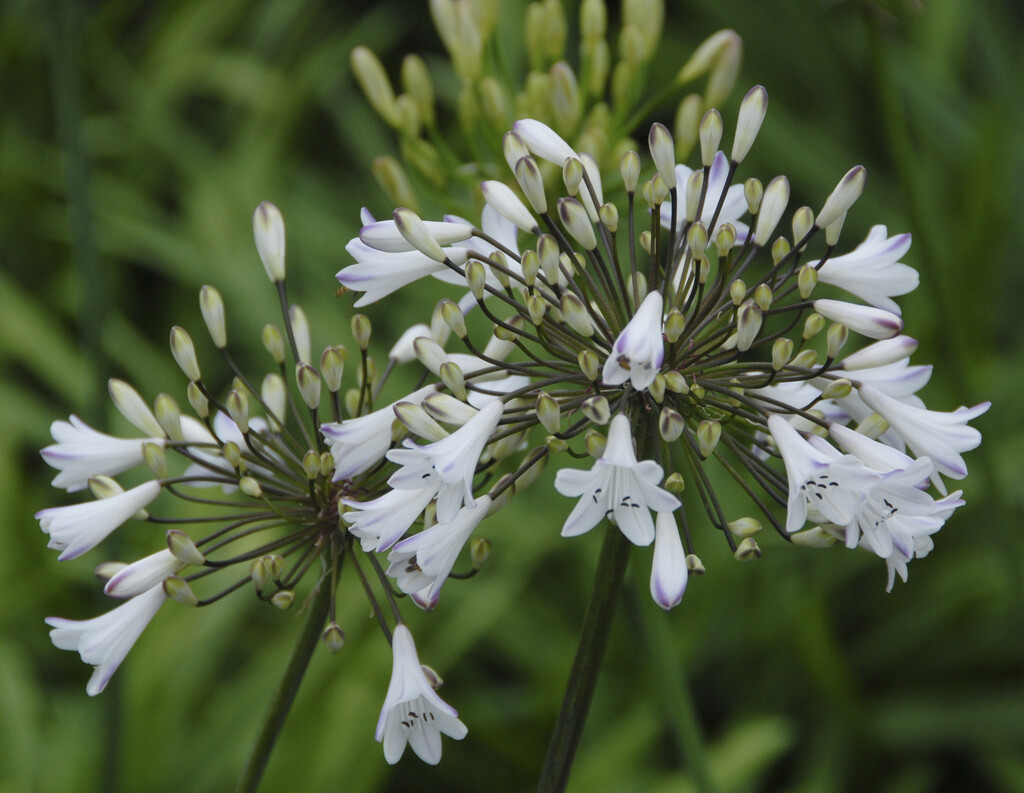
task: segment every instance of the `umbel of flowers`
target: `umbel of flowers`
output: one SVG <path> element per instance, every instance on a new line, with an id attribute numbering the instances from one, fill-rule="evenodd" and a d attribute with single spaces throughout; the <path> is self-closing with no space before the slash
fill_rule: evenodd
<path id="1" fill-rule="evenodd" d="M 967 476 L 962 454 L 981 442 L 968 421 L 988 409 L 987 403 L 946 413 L 927 409 L 916 395 L 932 369 L 908 363 L 917 343 L 905 334 L 896 298 L 917 286 L 917 273 L 901 262 L 911 238 L 876 225 L 861 244 L 837 253 L 843 222 L 865 186 L 864 168 L 851 168 L 817 211 L 803 206 L 790 213 L 790 236 L 779 230 L 791 194 L 786 177 L 741 179 L 741 168 L 765 117 L 768 95 L 758 85 L 743 100 L 730 147 L 722 149 L 723 120 L 714 109 L 700 123 L 700 166 L 677 165 L 672 135 L 658 123 L 649 129 L 650 168 L 631 150 L 611 173 L 537 119 L 520 119 L 501 139 L 511 178 L 483 182 L 480 224 L 454 216 L 427 222 L 405 207 L 379 223 L 364 210 L 362 229 L 346 248 L 356 261 L 337 276 L 366 306 L 428 275 L 450 283 L 458 292 L 398 339 L 381 368 L 369 356 L 370 321 L 358 313 L 350 320 L 359 355 L 354 386 L 342 393 L 345 349 L 331 345 L 315 360 L 303 311 L 288 304 L 284 276 L 284 225 L 275 207 L 263 203 L 253 216 L 257 248 L 283 308 L 284 333 L 268 325 L 263 340 L 276 365 L 257 386 L 228 355 L 223 301 L 207 286 L 199 301 L 212 343 L 236 377 L 227 395 L 214 393 L 202 376 L 190 336 L 179 327 L 171 331 L 171 351 L 186 376 L 190 417 L 166 394 L 150 405 L 128 384 L 111 381 L 113 402 L 143 436 L 113 439 L 73 419 L 53 424 L 54 444 L 42 452 L 67 491 L 92 489 L 97 501 L 42 510 L 37 517 L 63 560 L 88 552 L 125 521 L 141 518 L 156 529 L 155 554 L 128 565 L 102 564 L 105 593 L 126 603 L 85 623 L 51 617 L 53 642 L 97 667 L 87 691 L 98 693 L 166 599 L 202 607 L 243 586 L 282 609 L 291 605 L 303 578 L 310 582 L 311 622 L 334 653 L 345 641 L 333 611 L 343 567 L 351 567 L 393 649 L 394 670 L 376 732 L 388 762 L 396 762 L 407 744 L 427 763 L 441 759 L 441 733 L 460 739 L 467 729 L 434 689 L 439 679 L 420 662 L 398 604 L 405 595 L 422 609 L 435 610 L 449 581 L 480 570 L 491 545 L 475 535 L 482 522 L 535 480 L 552 456 L 557 462 L 554 488 L 569 499 L 560 533 L 575 538 L 607 520 L 620 572 L 632 546 L 655 546 L 649 560 L 651 597 L 666 610 L 681 603 L 689 574 L 705 572 L 696 548 L 706 521 L 742 560 L 761 555 L 755 536 L 765 522 L 783 539 L 801 546 L 863 548 L 885 561 L 890 582 L 932 549 L 933 536 L 963 500 L 945 482 Z M 167 495 L 203 506 L 208 516 L 184 519 L 150 514 Z M 398 367 L 418 368 L 422 387 L 384 399 L 381 393 Z M 722 503 L 713 484 L 719 474 L 733 478 L 746 495 L 746 503 Z M 150 481 L 124 491 L 112 478 L 142 465 L 154 474 Z"/>

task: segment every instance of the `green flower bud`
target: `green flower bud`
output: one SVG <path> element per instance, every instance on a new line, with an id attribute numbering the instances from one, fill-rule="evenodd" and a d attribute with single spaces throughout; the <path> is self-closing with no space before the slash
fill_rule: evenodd
<path id="1" fill-rule="evenodd" d="M 124 381 L 111 378 L 108 382 L 108 391 L 116 408 L 126 420 L 149 437 L 163 437 L 163 431 L 147 404 L 133 387 Z"/>
<path id="2" fill-rule="evenodd" d="M 812 338 L 823 330 L 825 325 L 825 319 L 819 314 L 812 312 L 805 320 L 803 332 L 803 339 L 808 340 Z"/>
<path id="3" fill-rule="evenodd" d="M 665 489 L 673 493 L 680 494 L 685 491 L 685 481 L 681 474 L 677 472 L 672 472 L 666 479 L 664 485 Z"/>
<path id="4" fill-rule="evenodd" d="M 492 545 L 490 541 L 484 538 L 474 538 L 471 543 L 470 549 L 470 553 L 472 569 L 476 571 L 480 570 L 490 557 L 492 549 Z M 512 488 L 508 488 L 505 492 L 510 492 Z"/>
<path id="5" fill-rule="evenodd" d="M 588 348 L 583 350 L 578 353 L 578 362 L 580 369 L 586 378 L 592 382 L 597 382 L 601 376 L 601 362 L 596 352 Z"/>
<path id="6" fill-rule="evenodd" d="M 592 428 L 587 430 L 585 437 L 585 446 L 588 453 L 591 456 L 598 459 L 602 457 L 604 453 L 607 441 L 604 435 Z"/>
<path id="7" fill-rule="evenodd" d="M 561 418 L 560 409 L 557 401 L 543 390 L 539 392 L 536 402 L 536 414 L 543 427 L 551 434 L 557 434 L 561 428 Z"/>
<path id="8" fill-rule="evenodd" d="M 365 351 L 369 345 L 372 328 L 369 318 L 362 314 L 354 314 L 350 321 L 352 334 L 357 345 L 361 351 Z"/>
<path id="9" fill-rule="evenodd" d="M 826 357 L 830 360 L 835 360 L 838 356 L 848 337 L 848 329 L 844 326 L 834 322 L 829 328 L 827 334 L 827 348 Z"/>
<path id="10" fill-rule="evenodd" d="M 671 443 L 677 440 L 682 434 L 685 424 L 683 417 L 678 412 L 671 408 L 667 407 L 663 407 L 659 416 L 659 430 L 662 437 L 665 441 Z"/>
<path id="11" fill-rule="evenodd" d="M 792 358 L 794 348 L 794 344 L 791 339 L 783 337 L 777 339 L 773 342 L 772 353 L 772 369 L 779 372 Z"/>
<path id="12" fill-rule="evenodd" d="M 745 180 L 743 190 L 749 213 L 753 216 L 759 212 L 764 193 L 764 189 L 759 179 L 752 177 Z"/>
<path id="13" fill-rule="evenodd" d="M 700 124 L 699 131 L 702 165 L 706 168 L 711 166 L 719 149 L 723 133 L 723 118 L 717 109 L 712 108 L 704 114 Z"/>
<path id="14" fill-rule="evenodd" d="M 209 415 L 208 400 L 195 382 L 189 382 L 187 389 L 187 394 L 188 400 L 193 410 L 200 419 L 206 419 Z"/>
<path id="15" fill-rule="evenodd" d="M 321 640 L 329 652 L 334 655 L 340 652 L 344 645 L 345 641 L 345 634 L 336 621 L 332 620 L 325 628 L 321 635 Z"/>
<path id="16" fill-rule="evenodd" d="M 721 436 L 721 426 L 718 421 L 710 420 L 702 420 L 698 426 L 697 431 L 697 438 L 701 457 L 705 459 L 710 456 L 716 447 Z"/>
<path id="17" fill-rule="evenodd" d="M 448 361 L 440 365 L 438 374 L 441 380 L 452 393 L 459 399 L 465 401 L 467 398 L 464 375 L 460 367 L 454 362 Z"/>
<path id="18" fill-rule="evenodd" d="M 811 294 L 818 281 L 818 271 L 813 267 L 806 265 L 802 265 L 799 270 L 797 278 L 799 290 L 802 299 L 807 299 Z"/>
<path id="19" fill-rule="evenodd" d="M 596 395 L 588 398 L 582 403 L 581 410 L 586 418 L 594 424 L 601 426 L 608 424 L 611 419 L 610 407 L 607 399 L 602 395 Z"/>
<path id="20" fill-rule="evenodd" d="M 214 346 L 220 349 L 226 348 L 226 328 L 224 303 L 219 292 L 212 286 L 205 285 L 200 289 L 199 300 L 202 315 Z"/>
<path id="21" fill-rule="evenodd" d="M 226 403 L 229 415 L 237 426 L 240 432 L 244 433 L 248 432 L 248 421 L 249 411 L 248 398 L 245 392 L 234 388 L 229 394 L 227 398 Z"/>
<path id="22" fill-rule="evenodd" d="M 173 575 L 164 579 L 162 583 L 162 587 L 168 598 L 172 600 L 187 606 L 193 607 L 198 605 L 198 599 L 188 583 L 183 579 L 177 576 Z"/>
<path id="23" fill-rule="evenodd" d="M 265 348 L 278 365 L 283 364 L 286 358 L 286 351 L 284 339 L 279 329 L 271 324 L 267 324 L 262 331 L 262 342 Z"/>
<path id="24" fill-rule="evenodd" d="M 147 442 L 142 445 L 144 463 L 153 473 L 159 479 L 167 479 L 168 473 L 165 450 L 162 445 L 150 442 Z"/>
<path id="25" fill-rule="evenodd" d="M 335 393 L 341 389 L 345 361 L 347 356 L 347 349 L 341 345 L 326 347 L 321 355 L 320 364 L 321 374 L 329 392 Z"/>
<path id="26" fill-rule="evenodd" d="M 242 476 L 239 480 L 238 486 L 241 492 L 247 496 L 254 499 L 262 498 L 262 490 L 258 482 L 250 476 Z"/>
<path id="27" fill-rule="evenodd" d="M 729 531 L 736 536 L 743 538 L 751 537 L 762 529 L 762 523 L 753 517 L 744 517 L 727 523 Z"/>
<path id="28" fill-rule="evenodd" d="M 399 121 L 394 91 L 382 64 L 375 54 L 366 47 L 360 45 L 353 49 L 350 56 L 350 66 L 355 77 L 371 106 L 389 126 L 398 127 Z"/>
<path id="29" fill-rule="evenodd" d="M 464 339 L 468 334 L 463 313 L 459 306 L 449 299 L 446 298 L 441 301 L 441 314 L 445 323 L 458 338 Z"/>
<path id="30" fill-rule="evenodd" d="M 167 531 L 167 541 L 168 549 L 176 559 L 187 565 L 200 566 L 204 564 L 205 560 L 204 556 L 198 549 L 192 539 L 185 532 L 175 529 Z"/>
<path id="31" fill-rule="evenodd" d="M 751 537 L 745 537 L 739 544 L 734 554 L 735 558 L 740 561 L 751 561 L 761 558 L 761 552 L 757 542 Z"/>
<path id="32" fill-rule="evenodd" d="M 270 601 L 274 606 L 283 611 L 289 609 L 293 604 L 295 596 L 294 592 L 289 590 L 280 590 L 271 597 Z"/>
<path id="33" fill-rule="evenodd" d="M 170 439 L 178 441 L 183 440 L 183 435 L 181 427 L 181 411 L 179 405 L 170 395 L 161 393 L 156 397 L 154 406 L 156 420 L 165 433 Z"/>
<path id="34" fill-rule="evenodd" d="M 634 151 L 628 151 L 622 158 L 620 162 L 620 171 L 623 179 L 625 191 L 633 195 L 636 191 L 641 170 L 641 163 L 639 155 Z"/>

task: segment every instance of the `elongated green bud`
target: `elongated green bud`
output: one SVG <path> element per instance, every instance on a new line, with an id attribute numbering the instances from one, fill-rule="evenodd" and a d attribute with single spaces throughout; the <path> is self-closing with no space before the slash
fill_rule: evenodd
<path id="1" fill-rule="evenodd" d="M 783 337 L 775 340 L 772 349 L 772 366 L 774 371 L 780 371 L 789 361 L 793 354 L 794 344 L 791 339 Z"/>
<path id="2" fill-rule="evenodd" d="M 466 401 L 467 395 L 464 376 L 461 368 L 455 363 L 451 361 L 447 361 L 440 366 L 438 375 L 442 381 L 457 398 Z"/>
<path id="3" fill-rule="evenodd" d="M 542 390 L 538 395 L 535 408 L 538 419 L 543 426 L 549 433 L 554 434 L 558 433 L 561 428 L 561 417 L 559 405 L 555 399 Z"/>
<path id="4" fill-rule="evenodd" d="M 337 393 L 341 387 L 347 351 L 343 345 L 325 347 L 320 359 L 320 371 L 329 392 Z"/>
<path id="5" fill-rule="evenodd" d="M 205 560 L 204 556 L 198 549 L 192 539 L 185 532 L 175 529 L 167 531 L 167 547 L 175 558 L 187 565 L 200 566 L 204 564 Z"/>
<path id="6" fill-rule="evenodd" d="M 705 113 L 701 121 L 699 131 L 702 165 L 706 168 L 711 166 L 719 149 L 723 133 L 723 118 L 717 109 L 713 108 Z"/>
<path id="7" fill-rule="evenodd" d="M 826 357 L 830 360 L 835 360 L 838 356 L 848 337 L 848 330 L 845 326 L 838 323 L 833 323 L 829 328 L 827 334 L 827 348 Z"/>
<path id="8" fill-rule="evenodd" d="M 172 600 L 187 606 L 193 607 L 198 605 L 198 599 L 188 583 L 183 579 L 175 575 L 171 575 L 163 580 L 162 587 L 168 598 Z"/>
<path id="9" fill-rule="evenodd" d="M 705 459 L 712 454 L 718 443 L 721 436 L 721 425 L 718 421 L 710 420 L 702 420 L 698 426 L 697 431 L 697 436 L 699 448 L 701 456 Z"/>
<path id="10" fill-rule="evenodd" d="M 582 301 L 572 292 L 566 291 L 562 293 L 561 306 L 561 312 L 565 321 L 578 333 L 585 337 L 591 337 L 596 331 L 591 317 Z"/>
<path id="11" fill-rule="evenodd" d="M 163 431 L 170 439 L 178 441 L 183 440 L 183 435 L 181 427 L 181 411 L 177 402 L 170 395 L 161 393 L 156 397 L 154 406 L 156 419 Z"/>
<path id="12" fill-rule="evenodd" d="M 624 187 L 627 193 L 634 194 L 638 186 L 641 169 L 641 163 L 639 155 L 634 151 L 630 150 L 624 154 L 620 162 L 620 171 L 623 179 Z"/>
<path id="13" fill-rule="evenodd" d="M 301 396 L 306 405 L 312 410 L 319 407 L 321 395 L 321 378 L 313 367 L 305 363 L 299 363 L 296 367 L 295 374 L 298 387 Z"/>
<path id="14" fill-rule="evenodd" d="M 283 336 L 278 328 L 271 324 L 267 324 L 262 331 L 262 343 L 277 365 L 283 364 L 286 358 L 286 349 Z"/>
<path id="15" fill-rule="evenodd" d="M 365 46 L 358 46 L 352 50 L 350 58 L 350 67 L 371 106 L 389 126 L 398 127 L 400 119 L 397 111 L 394 90 L 382 64 L 375 54 Z"/>
<path id="16" fill-rule="evenodd" d="M 222 349 L 227 346 L 226 331 L 225 310 L 223 300 L 219 292 L 212 286 L 205 285 L 201 288 L 199 297 L 200 309 L 212 341 L 215 347 Z"/>
<path id="17" fill-rule="evenodd" d="M 362 314 L 354 314 L 350 321 L 352 334 L 357 345 L 362 352 L 368 349 L 372 328 L 371 323 L 368 317 Z"/>
<path id="18" fill-rule="evenodd" d="M 109 379 L 108 384 L 108 391 L 115 406 L 126 420 L 149 437 L 163 437 L 163 431 L 149 407 L 136 390 L 126 382 L 118 379 Z"/>
<path id="19" fill-rule="evenodd" d="M 248 420 L 249 412 L 248 397 L 244 392 L 234 388 L 228 395 L 226 402 L 227 409 L 230 417 L 237 426 L 240 432 L 245 433 L 248 431 Z"/>
<path id="20" fill-rule="evenodd" d="M 199 419 L 206 419 L 209 415 L 209 405 L 207 399 L 195 382 L 189 382 L 187 389 L 187 394 L 188 400 L 193 410 Z"/>

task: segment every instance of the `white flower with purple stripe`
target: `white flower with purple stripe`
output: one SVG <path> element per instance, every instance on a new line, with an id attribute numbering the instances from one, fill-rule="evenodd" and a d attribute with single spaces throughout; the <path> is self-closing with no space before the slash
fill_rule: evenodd
<path id="1" fill-rule="evenodd" d="M 663 298 L 660 292 L 651 292 L 646 296 L 634 315 L 616 339 L 603 367 L 602 382 L 609 386 L 622 385 L 627 379 L 638 392 L 650 387 L 659 372 L 664 359 L 664 341 L 662 335 L 662 318 Z"/>
<path id="2" fill-rule="evenodd" d="M 71 415 L 68 421 L 56 421 L 51 424 L 51 434 L 56 443 L 43 449 L 40 454 L 48 464 L 59 471 L 51 483 L 54 487 L 63 488 L 70 492 L 76 492 L 86 488 L 91 477 L 101 475 L 114 476 L 139 465 L 143 462 L 143 446 L 147 443 L 166 445 L 166 438 L 139 438 L 123 439 L 100 432 L 92 428 L 75 415 Z"/>
<path id="3" fill-rule="evenodd" d="M 898 261 L 911 247 L 911 235 L 904 233 L 889 238 L 886 225 L 874 225 L 864 241 L 849 253 L 829 258 L 818 269 L 818 282 L 838 287 L 858 297 L 873 306 L 897 314 L 901 313 L 898 304 L 890 298 L 910 293 L 918 286 L 919 276 L 916 270 Z M 819 260 L 807 263 L 814 268 Z"/>

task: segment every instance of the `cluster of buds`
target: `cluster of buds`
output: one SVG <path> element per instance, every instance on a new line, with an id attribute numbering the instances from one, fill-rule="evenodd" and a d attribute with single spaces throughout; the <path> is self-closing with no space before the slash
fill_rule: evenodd
<path id="1" fill-rule="evenodd" d="M 377 157 L 371 167 L 376 180 L 393 204 L 420 211 L 425 196 L 444 195 L 451 203 L 455 185 L 473 188 L 481 175 L 501 179 L 501 158 L 497 148 L 489 145 L 517 119 L 532 118 L 541 121 L 605 166 L 636 145 L 630 138 L 644 118 L 667 101 L 676 100 L 675 135 L 677 158 L 686 160 L 698 139 L 698 123 L 704 110 L 721 102 L 730 93 L 741 65 L 742 40 L 734 30 L 721 30 L 704 41 L 669 80 L 651 66 L 664 28 L 664 0 L 622 0 L 617 33 L 610 30 L 605 0 L 583 0 L 578 11 L 578 60 L 575 67 L 566 59 L 570 22 L 560 0 L 540 0 L 527 5 L 522 29 L 527 69 L 526 74 L 506 74 L 497 70 L 506 61 L 496 51 L 493 39 L 499 16 L 498 0 L 431 0 L 430 7 L 435 26 L 447 51 L 459 91 L 454 108 L 438 108 L 431 74 L 420 56 L 409 54 L 402 61 L 398 93 L 381 62 L 368 47 L 356 47 L 351 54 L 352 71 L 377 114 L 396 132 L 403 165 L 394 156 Z M 695 82 L 707 77 L 703 90 L 695 90 Z M 453 129 L 443 123 L 452 117 L 458 121 Z"/>

